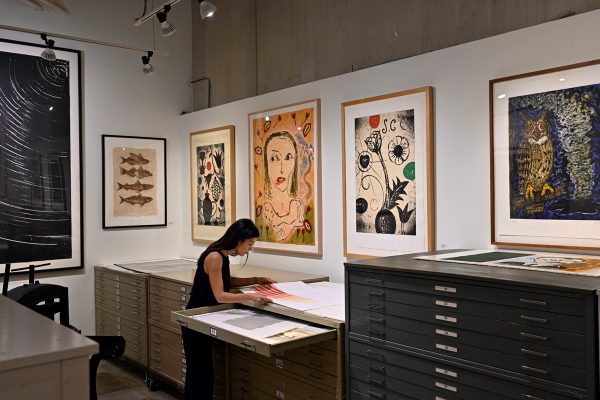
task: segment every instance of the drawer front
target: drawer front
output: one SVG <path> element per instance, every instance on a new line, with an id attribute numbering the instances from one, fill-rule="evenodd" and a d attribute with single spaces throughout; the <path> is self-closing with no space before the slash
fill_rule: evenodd
<path id="1" fill-rule="evenodd" d="M 134 295 L 146 296 L 146 288 L 127 284 L 102 278 L 95 281 L 95 287 L 99 289 L 108 291 L 117 294 L 121 294 L 130 293 Z"/>
<path id="2" fill-rule="evenodd" d="M 365 376 L 373 373 L 408 381 L 429 389 L 438 381 L 461 389 L 457 393 L 471 393 L 466 398 L 489 399 L 492 395 L 476 396 L 472 388 L 487 392 L 500 393 L 507 398 L 523 400 L 527 399 L 564 400 L 565 396 L 533 388 L 520 384 L 466 370 L 440 361 L 432 361 L 396 352 L 375 347 L 358 342 L 350 341 L 350 350 L 349 364 L 365 371 Z"/>
<path id="3" fill-rule="evenodd" d="M 349 275 L 349 282 L 367 286 L 363 289 L 368 293 L 379 293 L 386 288 L 437 295 L 453 298 L 461 298 L 473 301 L 507 305 L 511 307 L 517 307 L 582 316 L 585 315 L 585 300 L 581 297 L 574 297 L 562 296 L 541 290 L 528 289 L 526 291 L 516 286 L 507 285 L 501 288 L 493 286 L 484 286 L 441 280 L 426 279 L 393 274 L 386 275 L 352 271 Z"/>
<path id="4" fill-rule="evenodd" d="M 117 304 L 124 305 L 136 308 L 145 310 L 147 306 L 145 296 L 129 294 L 122 295 L 114 293 L 104 290 L 96 288 L 95 293 L 97 303 L 101 303 L 105 301 L 109 301 Z"/>
<path id="5" fill-rule="evenodd" d="M 174 311 L 179 310 L 179 308 L 174 309 L 170 307 L 162 306 L 163 305 L 158 306 L 154 304 L 150 306 L 148 317 L 149 319 L 172 327 L 176 329 L 180 329 L 181 328 L 180 324 L 171 320 L 171 312 Z"/>
<path id="6" fill-rule="evenodd" d="M 360 296 L 351 295 L 348 306 L 353 314 L 356 310 L 368 310 L 381 313 L 428 322 L 439 323 L 450 326 L 460 326 L 466 329 L 488 333 L 498 333 L 496 329 L 491 330 L 487 323 L 498 324 L 504 322 L 523 326 L 541 328 L 581 335 L 585 334 L 586 326 L 585 318 L 577 316 L 515 308 L 489 306 L 490 310 L 486 317 L 464 314 L 459 314 L 454 308 L 440 308 L 436 309 L 384 301 L 379 301 Z M 503 315 L 504 321 L 494 318 L 497 311 Z"/>
<path id="7" fill-rule="evenodd" d="M 178 292 L 182 294 L 189 294 L 191 290 L 191 285 L 179 283 L 158 278 L 154 277 L 149 277 L 149 284 L 150 288 L 159 290 L 168 290 Z"/>
<path id="8" fill-rule="evenodd" d="M 174 300 L 162 297 L 156 296 L 151 296 L 149 302 L 149 309 L 164 307 L 168 308 L 172 310 L 185 310 L 186 308 L 187 302 L 183 300 Z"/>
<path id="9" fill-rule="evenodd" d="M 107 281 L 112 281 L 130 285 L 142 288 L 143 286 L 145 289 L 147 282 L 147 278 L 144 274 L 138 275 L 131 273 L 127 273 L 115 271 L 112 271 L 108 269 L 104 269 L 99 273 L 96 274 L 96 277 L 102 280 Z"/>
<path id="10" fill-rule="evenodd" d="M 149 340 L 151 345 L 159 347 L 165 347 L 173 349 L 178 348 L 183 348 L 183 345 L 181 332 L 176 333 L 169 330 L 164 329 L 157 327 L 153 325 L 150 325 L 149 328 L 150 335 Z"/>
<path id="11" fill-rule="evenodd" d="M 393 342 L 427 351 L 443 357 L 455 359 L 459 358 L 465 360 L 481 364 L 488 365 L 522 374 L 540 379 L 557 382 L 580 388 L 585 388 L 587 376 L 583 370 L 550 364 L 530 357 L 516 356 L 474 346 L 452 342 L 443 338 L 434 338 L 412 333 L 389 329 L 385 329 L 382 336 L 395 338 Z M 383 344 L 385 339 L 376 339 L 372 335 L 369 339 L 375 343 Z"/>
<path id="12" fill-rule="evenodd" d="M 102 298 L 96 298 L 96 307 L 102 307 L 109 310 L 113 310 L 120 315 L 134 320 L 146 320 L 147 316 L 145 307 L 138 307 L 127 305 L 120 304 L 116 302 Z"/>
<path id="13" fill-rule="evenodd" d="M 427 323 L 393 316 L 367 312 L 362 310 L 354 310 L 349 324 L 351 332 L 358 334 L 408 345 L 411 344 L 402 342 L 402 332 L 406 332 L 429 337 L 458 345 L 471 345 L 490 350 L 495 350 L 513 356 L 519 356 L 551 364 L 560 365 L 582 370 L 586 370 L 586 354 L 557 348 L 537 343 L 525 343 L 504 337 L 470 331 L 455 327 L 451 328 L 443 325 Z"/>
<path id="14" fill-rule="evenodd" d="M 149 299 L 151 300 L 156 297 L 156 298 L 169 299 L 174 301 L 178 301 L 186 304 L 189 300 L 189 293 L 185 293 L 177 291 L 172 290 L 164 289 L 154 286 L 150 286 L 148 291 Z"/>

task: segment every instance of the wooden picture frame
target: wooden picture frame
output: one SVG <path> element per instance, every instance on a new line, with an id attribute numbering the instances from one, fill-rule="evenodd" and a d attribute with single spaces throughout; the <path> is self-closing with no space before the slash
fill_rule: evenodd
<path id="1" fill-rule="evenodd" d="M 4 264 L 10 264 L 13 270 L 36 264 L 50 264 L 36 269 L 36 271 L 57 270 L 84 267 L 82 171 L 81 73 L 81 51 L 55 47 L 56 61 L 49 61 L 39 57 L 46 46 L 9 40 L 0 39 L 0 158 L 0 274 L 5 272 Z"/>
<path id="2" fill-rule="evenodd" d="M 102 171 L 103 183 L 102 187 L 103 211 L 103 229 L 154 227 L 167 225 L 167 200 L 166 155 L 166 139 L 162 138 L 108 135 L 102 135 Z"/>
<path id="3" fill-rule="evenodd" d="M 598 117 L 600 110 L 600 59 L 591 61 L 489 80 L 490 127 L 491 241 L 494 245 L 573 249 L 600 249 L 600 231 L 597 224 L 600 219 L 600 138 Z"/>
<path id="4" fill-rule="evenodd" d="M 235 220 L 236 216 L 235 208 L 236 204 L 235 155 L 235 129 L 233 125 L 219 127 L 190 133 L 190 178 L 191 206 L 191 225 L 192 241 L 199 243 L 210 243 L 220 238 Z"/>
<path id="5" fill-rule="evenodd" d="M 433 87 L 424 87 L 346 102 L 341 104 L 342 126 L 343 169 L 344 257 L 373 257 L 434 250 L 435 246 L 433 107 Z"/>
<path id="6" fill-rule="evenodd" d="M 322 251 L 321 181 L 320 131 L 320 99 L 313 99 L 249 114 L 250 212 L 260 231 L 260 237 L 253 248 L 273 252 L 293 253 L 320 256 Z"/>

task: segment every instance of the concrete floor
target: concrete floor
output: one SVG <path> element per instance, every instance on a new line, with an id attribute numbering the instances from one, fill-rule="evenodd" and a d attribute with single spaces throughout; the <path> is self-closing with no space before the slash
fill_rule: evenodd
<path id="1" fill-rule="evenodd" d="M 98 369 L 96 378 L 98 399 L 101 400 L 173 400 L 182 399 L 183 397 L 176 389 L 163 385 L 161 390 L 154 391 L 150 391 L 144 381 L 145 373 L 123 362 L 115 362 L 106 360 L 102 360 Z"/>

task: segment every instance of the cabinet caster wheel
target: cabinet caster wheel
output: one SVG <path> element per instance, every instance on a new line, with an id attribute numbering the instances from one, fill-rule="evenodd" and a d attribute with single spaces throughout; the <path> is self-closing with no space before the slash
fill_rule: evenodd
<path id="1" fill-rule="evenodd" d="M 160 386 L 159 382 L 153 377 L 147 376 L 145 381 L 147 386 L 150 391 L 155 391 L 159 390 Z"/>

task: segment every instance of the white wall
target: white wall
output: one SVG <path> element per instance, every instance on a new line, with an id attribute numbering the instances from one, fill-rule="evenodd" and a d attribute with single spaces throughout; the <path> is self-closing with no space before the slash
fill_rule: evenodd
<path id="1" fill-rule="evenodd" d="M 156 33 L 156 49 L 167 52 L 169 56 L 154 56 L 151 61 L 157 70 L 153 75 L 145 76 L 141 73 L 141 53 L 79 42 L 57 39 L 56 46 L 82 51 L 83 102 L 84 230 L 85 269 L 39 276 L 45 283 L 57 283 L 69 287 L 71 323 L 89 334 L 94 332 L 94 304 L 93 265 L 105 262 L 124 261 L 178 256 L 182 236 L 181 195 L 187 188 L 179 178 L 185 165 L 180 161 L 181 145 L 175 138 L 181 134 L 178 124 L 179 112 L 190 109 L 191 90 L 188 85 L 191 78 L 191 19 L 189 3 L 183 2 L 173 8 L 168 18 L 178 27 L 175 35 L 165 38 Z M 164 228 L 103 231 L 102 226 L 102 213 L 101 134 L 167 137 L 168 226 Z M 153 49 L 152 23 L 148 22 L 138 28 L 133 26 L 133 20 L 141 15 L 143 1 L 98 0 L 63 1 L 71 11 L 70 15 L 62 15 L 48 9 L 37 13 L 18 0 L 2 1 L 0 24 L 122 44 L 145 49 Z M 0 29 L 0 37 L 32 43 L 42 43 L 38 36 Z"/>
<path id="2" fill-rule="evenodd" d="M 463 248 L 484 248 L 490 246 L 490 186 L 488 85 L 490 79 L 595 59 L 600 55 L 600 10 L 557 21 L 383 65 L 247 99 L 186 115 L 181 118 L 181 143 L 180 156 L 185 166 L 189 166 L 188 132 L 232 124 L 236 126 L 236 149 L 237 217 L 249 217 L 248 140 L 247 113 L 317 97 L 321 99 L 321 145 L 323 194 L 323 255 L 320 259 L 256 253 L 251 255 L 249 263 L 276 268 L 326 274 L 334 281 L 343 282 L 343 245 L 341 107 L 341 102 L 424 86 L 434 86 L 436 174 L 436 241 L 438 249 Z M 190 237 L 189 171 L 184 167 L 182 179 L 182 204 L 183 208 L 181 255 L 196 258 L 205 247 L 193 244 Z"/>

